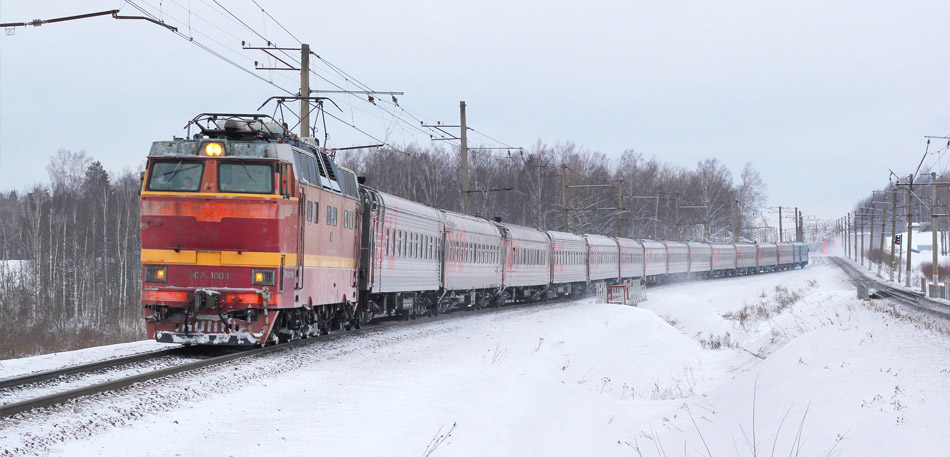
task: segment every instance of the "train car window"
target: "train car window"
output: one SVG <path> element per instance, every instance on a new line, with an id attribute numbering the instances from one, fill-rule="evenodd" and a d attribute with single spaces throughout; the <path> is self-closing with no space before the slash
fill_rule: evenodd
<path id="1" fill-rule="evenodd" d="M 274 173 L 272 165 L 266 164 L 240 161 L 238 162 L 220 162 L 218 166 L 218 187 L 220 192 L 251 193 L 270 194 L 274 193 Z"/>
<path id="2" fill-rule="evenodd" d="M 308 165 L 308 157 L 303 154 L 299 152 L 295 152 L 293 156 L 298 180 L 302 179 L 303 180 L 309 183 L 315 182 L 311 173 L 310 169 Z"/>
<path id="3" fill-rule="evenodd" d="M 203 173 L 204 164 L 201 162 L 189 162 L 188 161 L 170 161 L 154 162 L 149 177 L 149 181 L 147 189 L 151 191 L 165 191 L 196 192 L 199 190 Z"/>
<path id="4" fill-rule="evenodd" d="M 308 222 L 312 222 L 313 210 L 313 203 L 311 202 L 307 202 L 306 218 Z"/>
<path id="5" fill-rule="evenodd" d="M 354 198 L 358 198 L 358 188 L 356 180 L 354 175 L 348 171 L 344 170 L 339 170 L 338 180 L 341 186 L 343 193 Z"/>
<path id="6" fill-rule="evenodd" d="M 314 207 L 313 222 L 316 224 L 320 223 L 319 222 L 319 202 L 314 202 Z"/>
<path id="7" fill-rule="evenodd" d="M 405 257 L 405 242 L 404 233 L 402 230 L 398 230 L 397 237 L 397 249 L 396 256 L 400 258 Z"/>

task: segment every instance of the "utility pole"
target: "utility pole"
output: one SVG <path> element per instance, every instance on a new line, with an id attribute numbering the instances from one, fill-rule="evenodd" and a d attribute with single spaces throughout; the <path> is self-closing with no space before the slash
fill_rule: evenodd
<path id="1" fill-rule="evenodd" d="M 779 236 L 779 242 L 783 242 L 783 230 L 782 225 L 783 227 L 782 216 L 782 208 L 780 205 L 778 209 L 779 211 L 778 226 Z"/>
<path id="2" fill-rule="evenodd" d="M 795 227 L 794 231 L 794 235 L 795 241 L 799 241 L 800 222 L 799 217 L 799 212 L 797 207 L 794 207 L 794 227 Z"/>
<path id="3" fill-rule="evenodd" d="M 937 196 L 936 173 L 932 171 L 931 175 L 932 181 L 931 180 L 932 193 L 931 216 L 932 248 L 932 259 L 933 263 L 932 270 L 932 282 L 935 286 L 939 280 L 939 274 L 938 253 L 937 249 L 938 243 L 937 232 L 936 228 L 937 216 L 936 212 L 938 204 Z"/>
<path id="4" fill-rule="evenodd" d="M 731 207 L 732 211 L 732 220 L 733 242 L 738 244 L 739 240 L 739 224 L 738 205 L 738 201 L 736 198 L 735 191 L 731 191 L 730 196 L 732 203 Z"/>
<path id="5" fill-rule="evenodd" d="M 890 265 L 890 269 L 889 280 L 892 281 L 894 280 L 894 270 L 897 265 L 895 265 L 895 250 L 896 228 L 897 200 L 897 195 L 896 193 L 892 195 L 892 216 L 891 227 L 892 237 L 891 242 Z"/>
<path id="6" fill-rule="evenodd" d="M 844 249 L 845 257 L 851 259 L 851 213 L 849 213 L 845 216 L 844 227 Z"/>
<path id="7" fill-rule="evenodd" d="M 868 223 L 867 214 L 862 214 L 861 233 L 861 266 L 863 266 L 866 254 L 865 245 L 865 237 L 864 235 L 867 223 Z M 870 215 L 871 217 L 871 223 L 873 226 L 873 208 L 872 206 Z M 870 260 L 868 257 L 868 266 L 870 272 Z"/>
<path id="8" fill-rule="evenodd" d="M 622 237 L 622 218 L 623 196 L 622 198 L 623 181 L 620 179 L 618 179 L 617 184 L 617 236 L 618 238 Z"/>
<path id="9" fill-rule="evenodd" d="M 300 116 L 301 120 L 300 125 L 300 138 L 306 138 L 310 136 L 309 125 L 310 102 L 309 98 L 310 94 L 310 87 L 309 82 L 310 70 L 309 61 L 310 49 L 309 44 L 303 43 L 300 50 L 301 54 L 300 79 Z"/>
<path id="10" fill-rule="evenodd" d="M 679 218 L 679 199 L 680 193 L 676 191 L 675 196 L 675 206 L 674 227 L 676 232 L 674 235 L 676 240 L 680 242 Z"/>
<path id="11" fill-rule="evenodd" d="M 854 261 L 857 262 L 861 254 L 858 250 L 858 213 L 856 210 L 854 213 L 854 247 L 851 251 L 854 255 Z"/>
<path id="12" fill-rule="evenodd" d="M 798 237 L 799 237 L 798 241 L 801 242 L 805 242 L 805 239 L 804 222 L 802 213 L 799 210 L 799 233 Z M 817 230 L 817 224 L 816 226 L 816 232 Z"/>
<path id="13" fill-rule="evenodd" d="M 562 163 L 561 166 L 562 202 L 563 225 L 563 229 L 565 232 L 569 232 L 569 211 L 568 207 L 567 182 L 567 165 Z"/>
<path id="14" fill-rule="evenodd" d="M 468 156 L 467 136 L 466 113 L 466 105 L 465 101 L 460 101 L 460 145 L 461 167 L 461 180 L 462 194 L 463 214 L 470 215 L 469 183 Z"/>
<path id="15" fill-rule="evenodd" d="M 910 173 L 909 179 L 907 199 L 908 203 L 908 214 L 907 218 L 908 230 L 908 237 L 904 246 L 908 253 L 906 264 L 905 279 L 905 287 L 911 287 L 911 258 L 913 211 L 913 185 L 914 175 Z"/>
<path id="16" fill-rule="evenodd" d="M 884 204 L 882 208 L 881 228 L 880 232 L 879 249 L 879 258 L 877 276 L 881 278 L 882 267 L 884 259 L 884 235 L 886 228 L 886 203 L 887 195 L 885 192 L 885 197 Z"/>

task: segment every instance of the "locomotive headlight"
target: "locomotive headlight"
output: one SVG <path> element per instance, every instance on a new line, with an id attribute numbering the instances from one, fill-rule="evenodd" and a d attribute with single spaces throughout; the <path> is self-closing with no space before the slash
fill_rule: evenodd
<path id="1" fill-rule="evenodd" d="M 206 155 L 210 157 L 219 157 L 223 155 L 224 149 L 222 143 L 206 143 L 204 150 Z"/>
<path id="2" fill-rule="evenodd" d="M 167 267 L 150 266 L 146 266 L 145 273 L 145 282 L 166 283 Z"/>
<path id="3" fill-rule="evenodd" d="M 275 281 L 276 275 L 274 270 L 270 269 L 252 269 L 252 285 L 262 285 L 271 286 L 275 285 Z"/>

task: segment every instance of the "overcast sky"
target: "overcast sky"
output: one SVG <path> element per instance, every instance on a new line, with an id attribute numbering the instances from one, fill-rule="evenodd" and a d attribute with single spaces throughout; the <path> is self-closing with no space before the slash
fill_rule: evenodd
<path id="1" fill-rule="evenodd" d="M 257 0 L 275 19 L 325 59 L 377 91 L 404 91 L 399 104 L 419 119 L 458 123 L 458 100 L 466 100 L 471 127 L 514 147 L 569 141 L 616 158 L 625 148 L 690 168 L 703 158 L 717 157 L 738 175 L 746 161 L 758 169 L 769 188 L 770 205 L 798 206 L 808 215 L 839 218 L 858 199 L 886 182 L 889 168 L 905 174 L 914 170 L 924 151 L 924 135 L 950 134 L 950 51 L 950 2 L 798 1 L 794 2 L 474 1 L 366 1 L 328 2 Z M 16 29 L 14 34 L 0 34 L 0 189 L 22 188 L 47 180 L 45 165 L 56 149 L 85 150 L 114 172 L 142 163 L 152 141 L 182 134 L 186 121 L 200 112 L 252 112 L 278 89 L 234 67 L 163 28 L 141 21 L 119 21 L 105 17 Z M 261 46 L 263 40 L 231 18 L 211 0 L 134 1 L 249 70 L 264 54 L 240 49 L 242 39 Z M 361 100 L 335 96 L 343 111 L 331 111 L 374 136 L 396 144 L 428 144 L 428 137 Z M 140 14 L 122 1 L 7 1 L 0 3 L 0 22 L 15 22 L 121 8 L 124 15 Z M 297 47 L 296 42 L 249 0 L 218 0 L 249 26 L 280 46 Z M 376 142 L 344 124 L 330 120 L 330 146 L 339 147 Z M 296 73 L 251 71 L 283 87 L 295 88 Z M 317 60 L 316 72 L 345 86 L 341 78 Z M 312 85 L 326 89 L 330 85 L 314 76 Z M 475 135 L 474 143 L 493 143 Z"/>

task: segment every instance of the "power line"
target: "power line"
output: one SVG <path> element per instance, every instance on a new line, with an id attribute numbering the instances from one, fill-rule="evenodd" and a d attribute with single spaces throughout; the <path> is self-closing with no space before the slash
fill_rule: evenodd
<path id="1" fill-rule="evenodd" d="M 260 6 L 256 0 L 251 0 L 254 4 L 260 8 L 263 13 L 269 17 L 282 29 L 295 40 L 300 44 L 302 44 L 301 40 L 300 40 L 292 33 L 286 28 L 275 18 L 269 13 L 261 6 Z"/>
<path id="2" fill-rule="evenodd" d="M 387 116 L 386 118 L 350 104 L 350 108 L 388 123 L 385 127 L 387 140 L 381 140 L 356 126 L 355 122 L 347 122 L 337 116 L 330 114 L 331 118 L 335 119 L 376 140 L 388 144 L 388 138 L 397 124 L 404 125 L 400 128 L 404 135 L 407 127 L 424 135 L 431 136 L 435 131 L 426 130 L 404 118 L 403 113 L 420 122 L 419 116 L 399 105 L 394 96 L 392 102 L 383 98 L 373 99 L 356 98 L 372 104 Z M 218 58 L 289 94 L 293 92 L 268 79 L 264 78 L 242 66 L 206 45 L 195 40 L 191 37 L 176 31 L 178 35 Z M 274 43 L 226 7 L 217 0 L 211 0 L 220 10 L 216 9 L 205 0 L 201 1 L 212 9 L 212 10 L 249 31 L 269 44 Z M 310 53 L 347 83 L 351 82 L 368 91 L 373 91 L 369 86 L 318 54 Z M 308 68 L 311 74 L 352 97 L 357 97 L 354 93 L 311 68 Z M 251 0 L 255 5 L 298 43 L 301 41 L 272 15 L 263 8 L 256 0 Z M 203 17 L 189 10 L 189 15 L 193 15 L 235 39 L 238 37 Z M 226 49 L 234 51 L 226 45 L 206 34 L 191 28 L 189 29 Z M 126 0 L 129 4 L 150 17 L 157 20 L 156 16 L 131 0 Z M 517 149 L 479 131 L 476 133 L 508 148 Z M 281 49 L 281 54 L 287 57 L 290 62 L 299 65 L 299 60 Z M 169 18 L 187 26 L 186 22 L 169 15 Z M 278 76 L 293 81 L 289 76 L 278 73 Z M 175 4 L 184 9 L 183 5 L 172 0 Z M 158 10 L 153 5 L 148 5 Z"/>
<path id="3" fill-rule="evenodd" d="M 187 36 L 176 29 L 171 31 L 180 37 L 218 58 L 248 74 L 287 93 L 292 93 L 280 86 L 264 78 L 234 61 L 226 57 L 207 46 L 199 42 L 192 37 Z M 159 20 L 156 16 L 137 4 L 132 0 L 124 0 L 129 4 L 138 10 L 143 14 L 157 21 Z"/>

